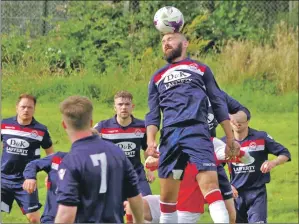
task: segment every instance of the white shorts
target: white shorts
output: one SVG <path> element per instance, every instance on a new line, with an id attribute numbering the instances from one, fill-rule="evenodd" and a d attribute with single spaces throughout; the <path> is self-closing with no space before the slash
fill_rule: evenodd
<path id="1" fill-rule="evenodd" d="M 148 203 L 150 210 L 152 218 L 152 220 L 151 222 L 145 221 L 148 223 L 159 223 L 161 213 L 160 210 L 160 195 L 148 195 L 143 197 Z"/>

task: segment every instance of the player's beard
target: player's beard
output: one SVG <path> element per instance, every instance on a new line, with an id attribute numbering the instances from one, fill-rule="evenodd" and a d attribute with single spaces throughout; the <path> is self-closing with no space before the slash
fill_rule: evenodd
<path id="1" fill-rule="evenodd" d="M 178 47 L 176 49 L 172 49 L 169 53 L 165 52 L 164 55 L 165 60 L 169 63 L 172 63 L 174 59 L 175 59 L 181 56 L 182 54 L 182 43 L 179 43 Z"/>

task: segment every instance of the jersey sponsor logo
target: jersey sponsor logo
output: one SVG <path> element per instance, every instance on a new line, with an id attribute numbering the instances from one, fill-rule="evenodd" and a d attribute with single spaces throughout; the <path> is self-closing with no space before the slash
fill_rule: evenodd
<path id="1" fill-rule="evenodd" d="M 205 71 L 206 67 L 200 65 L 191 61 L 184 61 L 177 64 L 173 65 L 172 65 L 166 69 L 162 70 L 161 72 L 156 74 L 153 79 L 154 79 L 154 83 L 157 85 L 167 76 L 175 71 L 184 70 L 188 70 L 192 72 L 200 75 L 203 76 Z"/>
<path id="2" fill-rule="evenodd" d="M 14 147 L 20 148 L 23 149 L 28 148 L 30 144 L 25 140 L 23 139 L 15 138 L 11 138 L 6 141 L 9 146 Z"/>
<path id="3" fill-rule="evenodd" d="M 6 151 L 7 153 L 19 155 L 26 156 L 28 155 L 28 149 L 25 148 L 28 148 L 30 144 L 25 140 L 16 138 L 11 138 L 6 141 L 7 145 Z"/>
<path id="4" fill-rule="evenodd" d="M 239 166 L 233 167 L 233 170 L 235 174 L 246 173 L 250 173 L 255 172 L 255 167 L 254 165 L 250 166 L 246 166 L 248 165 L 244 166 Z"/>
<path id="5" fill-rule="evenodd" d="M 115 144 L 120 147 L 125 153 L 127 157 L 135 157 L 135 153 L 137 152 L 133 151 L 136 149 L 136 144 L 132 142 L 120 142 Z"/>
<path id="6" fill-rule="evenodd" d="M 164 83 L 167 83 L 182 79 L 186 78 L 191 76 L 191 74 L 180 71 L 175 71 L 173 72 L 164 78 Z"/>
<path id="7" fill-rule="evenodd" d="M 65 175 L 66 169 L 61 169 L 58 171 L 58 175 L 61 181 L 62 180 L 63 180 Z"/>

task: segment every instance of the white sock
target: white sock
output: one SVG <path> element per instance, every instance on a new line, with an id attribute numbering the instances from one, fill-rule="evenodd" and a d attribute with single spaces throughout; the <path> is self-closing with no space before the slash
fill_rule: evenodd
<path id="1" fill-rule="evenodd" d="M 223 200 L 218 200 L 220 201 L 216 201 L 209 205 L 209 209 L 211 217 L 214 223 L 229 223 L 229 217 L 228 212 L 225 206 L 225 204 Z"/>
<path id="2" fill-rule="evenodd" d="M 176 208 L 176 204 L 178 203 L 169 203 L 161 202 L 160 200 L 160 208 L 161 214 L 159 223 L 177 223 L 178 221 L 178 216 Z"/>
<path id="3" fill-rule="evenodd" d="M 195 213 L 184 211 L 177 211 L 178 215 L 178 223 L 197 223 L 199 219 L 201 214 L 199 213 Z"/>

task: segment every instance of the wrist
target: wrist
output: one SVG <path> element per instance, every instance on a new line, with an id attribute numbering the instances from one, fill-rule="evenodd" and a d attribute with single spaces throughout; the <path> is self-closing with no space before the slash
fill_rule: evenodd
<path id="1" fill-rule="evenodd" d="M 273 160 L 273 161 L 276 167 L 277 166 L 280 164 L 278 160 L 276 159 Z"/>

